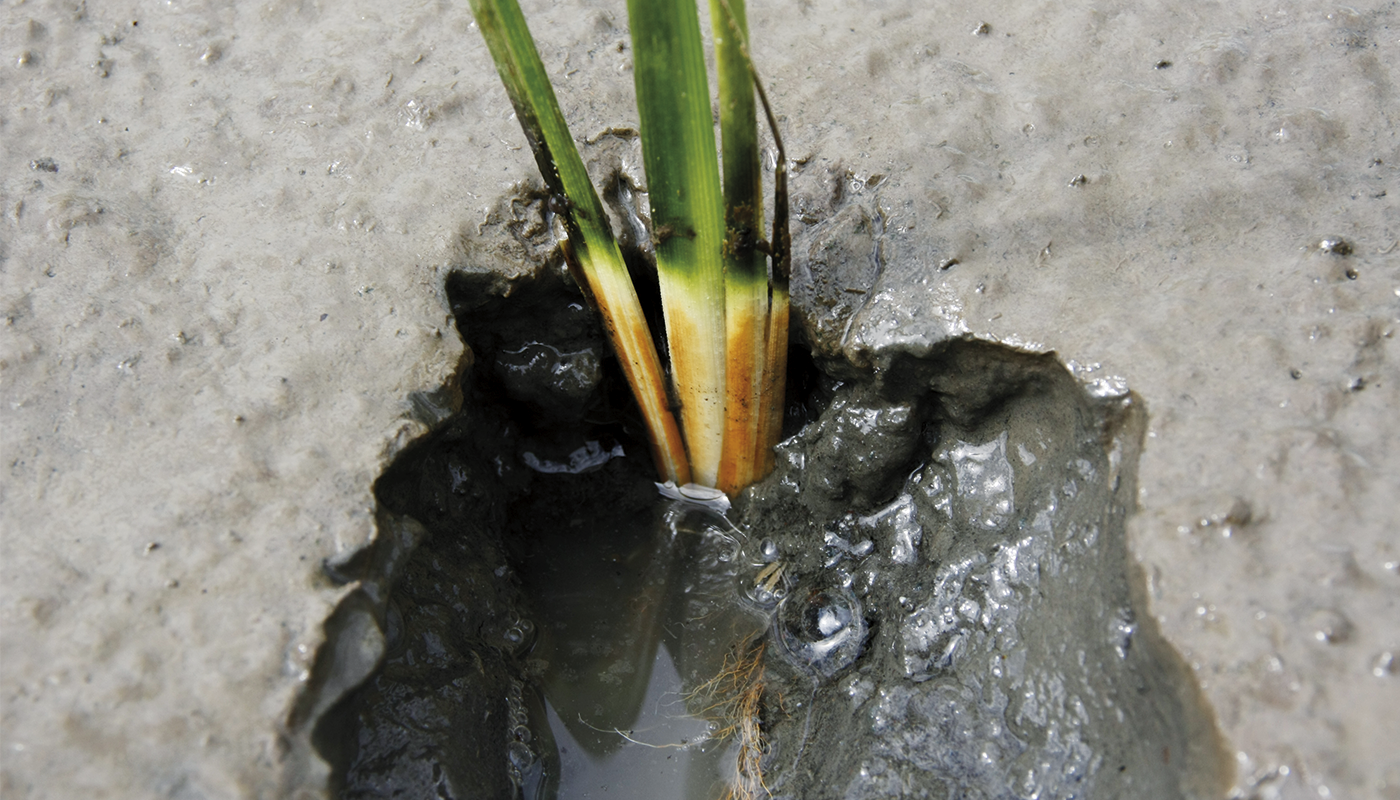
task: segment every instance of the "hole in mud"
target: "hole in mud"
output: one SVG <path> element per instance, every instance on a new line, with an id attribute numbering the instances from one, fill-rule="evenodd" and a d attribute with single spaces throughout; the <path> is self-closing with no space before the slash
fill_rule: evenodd
<path id="1" fill-rule="evenodd" d="M 313 741 L 332 767 L 338 797 L 794 797 L 1218 797 L 1229 773 L 1217 731 L 1187 667 L 1158 634 L 1131 571 L 1124 535 L 1145 416 L 1131 396 L 1091 397 L 1055 359 L 970 340 L 948 342 L 923 359 L 894 355 L 864 380 L 833 380 L 795 352 L 785 438 L 774 475 L 738 499 L 727 517 L 660 499 L 637 415 L 593 315 L 558 269 L 513 281 L 494 275 L 453 274 L 447 294 L 475 361 L 462 379 L 463 409 L 400 457 L 376 485 L 382 535 L 373 548 L 331 571 L 342 581 L 361 580 L 361 602 L 377 608 L 386 652 L 378 671 L 321 717 Z"/>

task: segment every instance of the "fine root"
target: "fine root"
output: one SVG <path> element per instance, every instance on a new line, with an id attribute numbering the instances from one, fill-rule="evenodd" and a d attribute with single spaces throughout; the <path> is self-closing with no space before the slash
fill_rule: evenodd
<path id="1" fill-rule="evenodd" d="M 711 736 L 715 739 L 734 737 L 738 745 L 735 781 L 728 788 L 722 800 L 760 800 L 770 795 L 762 771 L 762 760 L 767 747 L 761 720 L 762 700 L 765 689 L 763 658 L 766 643 L 755 638 L 746 640 L 727 654 L 720 672 L 690 693 L 687 698 L 698 716 L 713 720 L 720 726 Z"/>

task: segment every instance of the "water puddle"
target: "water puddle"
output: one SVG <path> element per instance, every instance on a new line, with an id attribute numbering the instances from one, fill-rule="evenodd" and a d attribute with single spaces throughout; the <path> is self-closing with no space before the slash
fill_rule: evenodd
<path id="1" fill-rule="evenodd" d="M 1124 539 L 1145 415 L 1140 401 L 1126 393 L 1087 393 L 1056 359 L 971 340 L 950 342 L 919 358 L 890 354 L 860 380 L 838 380 L 798 367 L 790 393 L 792 411 L 775 473 L 724 514 L 658 493 L 637 420 L 593 318 L 558 275 L 548 271 L 533 281 L 456 275 L 448 290 L 475 363 L 463 379 L 463 409 L 399 459 L 376 485 L 385 531 L 412 530 L 408 545 L 335 568 L 342 580 L 356 580 L 382 622 L 385 655 L 380 670 L 321 720 L 316 742 L 333 767 L 338 797 L 712 798 L 771 797 L 1203 798 L 1217 796 L 1229 772 L 1214 724 L 1190 673 L 1144 612 L 1141 578 L 1133 575 Z"/>
<path id="2" fill-rule="evenodd" d="M 723 780 L 715 757 L 718 746 L 707 747 L 715 726 L 688 713 L 683 696 L 681 677 L 666 647 L 658 649 L 638 712 L 624 720 L 628 728 L 599 729 L 586 721 L 586 713 L 574 710 L 567 724 L 546 696 L 547 724 L 558 752 L 557 786 L 567 787 L 561 795 L 580 798 L 651 798 L 677 796 L 707 796 Z M 581 739 L 573 735 L 582 726 Z"/>
<path id="3" fill-rule="evenodd" d="M 703 800 L 721 795 L 736 754 L 729 736 L 719 734 L 729 722 L 722 708 L 728 700 L 704 684 L 724 672 L 726 660 L 763 633 L 766 622 L 761 611 L 744 607 L 733 587 L 736 561 L 742 554 L 741 536 L 721 517 L 694 505 L 663 501 L 645 475 L 637 483 L 638 503 L 572 491 L 569 484 L 590 485 L 595 480 L 586 475 L 537 483 L 529 508 L 512 519 L 507 534 L 518 547 L 517 574 L 528 600 L 538 636 L 526 665 L 536 675 L 546 714 L 545 725 L 554 747 L 540 747 L 549 784 L 539 796 L 636 798 L 685 797 Z"/>

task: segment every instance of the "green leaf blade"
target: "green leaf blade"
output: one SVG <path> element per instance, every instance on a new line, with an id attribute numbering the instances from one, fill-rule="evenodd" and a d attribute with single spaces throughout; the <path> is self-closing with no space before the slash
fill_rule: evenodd
<path id="1" fill-rule="evenodd" d="M 725 413 L 725 291 L 722 252 L 724 220 L 714 128 L 698 13 L 694 0 L 629 0 L 628 8 L 633 46 L 635 83 L 662 298 L 675 382 L 681 401 L 681 416 L 695 482 L 716 486 L 721 458 Z"/>

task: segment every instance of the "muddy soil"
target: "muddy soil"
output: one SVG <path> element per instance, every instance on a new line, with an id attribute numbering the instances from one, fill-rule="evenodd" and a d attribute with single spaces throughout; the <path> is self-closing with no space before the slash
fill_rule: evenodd
<path id="1" fill-rule="evenodd" d="M 340 581 L 362 580 L 364 603 L 384 619 L 386 658 L 376 674 L 321 721 L 316 742 L 335 769 L 338 796 L 540 797 L 596 796 L 564 783 L 559 733 L 596 755 L 640 746 L 622 735 L 636 716 L 658 651 L 675 663 L 679 697 L 689 698 L 744 654 L 757 654 L 749 706 L 725 705 L 707 730 L 730 734 L 748 717 L 763 782 L 775 797 L 1219 797 L 1230 776 L 1212 717 L 1187 669 L 1142 610 L 1142 582 L 1130 567 L 1124 540 L 1145 416 L 1141 400 L 1118 388 L 1087 390 L 1054 358 L 969 339 L 951 341 L 925 354 L 878 353 L 866 371 L 831 377 L 796 352 L 785 433 L 774 475 L 738 497 L 726 520 L 658 497 L 640 423 L 593 315 L 556 262 L 513 281 L 494 273 L 454 273 L 447 290 L 475 363 L 462 375 L 463 410 L 395 463 L 375 487 L 387 524 L 404 533 L 335 572 Z M 695 764 L 672 796 L 718 797 L 738 774 L 733 736 L 710 735 L 679 743 Z M 569 730 L 549 729 L 545 701 Z"/>
<path id="2" fill-rule="evenodd" d="M 799 579 L 787 602 L 805 605 L 806 620 L 820 615 L 819 603 L 846 587 L 854 592 L 871 629 L 864 650 L 845 664 L 808 664 L 781 635 L 777 652 L 788 655 L 780 690 L 785 697 L 811 696 L 811 707 L 775 717 L 771 736 L 788 750 L 769 777 L 778 794 L 841 797 L 1219 797 L 1229 776 L 1220 738 L 1188 670 L 1142 610 L 1142 580 L 1131 572 L 1124 543 L 1124 521 L 1136 492 L 1135 470 L 1145 417 L 1140 400 L 1127 393 L 1090 394 L 1050 355 L 1028 355 L 993 344 L 954 340 L 925 358 L 889 357 L 867 380 L 843 383 L 820 419 L 780 446 L 780 467 L 739 514 L 746 529 L 779 532 L 780 549 Z"/>

